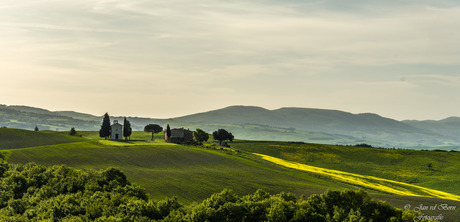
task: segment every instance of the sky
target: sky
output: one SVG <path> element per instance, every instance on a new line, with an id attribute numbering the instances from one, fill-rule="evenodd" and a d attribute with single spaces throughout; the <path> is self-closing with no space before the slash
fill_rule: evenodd
<path id="1" fill-rule="evenodd" d="M 145 0 L 1 0 L 0 8 L 0 104 L 33 106 L 53 110 L 70 110 L 98 115 L 108 112 L 112 115 L 169 118 L 222 108 L 233 105 L 250 105 L 273 109 L 284 107 L 297 107 L 331 109 L 357 113 L 374 113 L 397 120 L 414 119 L 442 119 L 452 116 L 460 116 L 460 16 L 460 1 L 424 0 L 396 0 L 392 1 L 336 0 L 313 1 L 301 0 L 197 0 L 193 1 L 177 0 L 162 1 Z"/>

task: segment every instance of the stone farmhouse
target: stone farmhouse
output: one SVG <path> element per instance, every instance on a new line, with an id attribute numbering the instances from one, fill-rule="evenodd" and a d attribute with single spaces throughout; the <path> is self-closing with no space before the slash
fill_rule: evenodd
<path id="1" fill-rule="evenodd" d="M 123 125 L 119 124 L 117 120 L 114 120 L 113 126 L 112 124 L 111 127 L 111 139 L 114 140 L 122 140 L 123 138 Z"/>
<path id="2" fill-rule="evenodd" d="M 165 130 L 165 133 L 164 131 L 165 141 L 175 143 L 182 142 L 186 142 L 193 141 L 193 132 L 187 129 L 181 128 L 174 128 L 176 129 L 171 129 L 171 135 L 168 139 L 168 137 Z"/>

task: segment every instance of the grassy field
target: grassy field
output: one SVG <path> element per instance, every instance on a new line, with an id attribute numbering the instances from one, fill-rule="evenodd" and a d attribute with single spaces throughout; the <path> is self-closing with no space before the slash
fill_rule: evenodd
<path id="1" fill-rule="evenodd" d="M 312 166 L 342 171 L 357 174 L 382 178 L 406 183 L 443 191 L 458 195 L 460 195 L 460 179 L 458 171 L 460 167 L 460 152 L 447 152 L 425 151 L 382 149 L 372 148 L 354 147 L 300 143 L 251 141 L 238 141 L 231 144 L 235 148 L 246 152 L 262 154 Z M 431 162 L 431 168 L 428 166 Z"/>
<path id="2" fill-rule="evenodd" d="M 116 141 L 104 140 L 98 137 L 98 132 L 79 132 L 82 137 L 69 137 L 66 132 L 33 132 L 20 130 L 15 133 L 27 135 L 13 142 L 6 142 L 5 138 L 1 140 L 0 144 L 9 144 L 10 149 L 0 150 L 10 163 L 23 163 L 34 162 L 45 165 L 63 164 L 79 169 L 104 169 L 108 167 L 116 167 L 124 171 L 129 180 L 142 186 L 155 200 L 175 196 L 182 202 L 200 201 L 225 188 L 230 188 L 240 195 L 252 193 L 258 189 L 263 189 L 271 193 L 288 192 L 307 195 L 324 192 L 329 189 L 339 190 L 348 188 L 355 189 L 364 188 L 377 197 L 402 208 L 409 203 L 415 206 L 419 204 L 432 205 L 443 203 L 455 205 L 459 202 L 442 199 L 419 197 L 415 195 L 427 196 L 417 188 L 410 186 L 417 185 L 455 194 L 459 194 L 457 173 L 452 169 L 458 169 L 459 153 L 447 152 L 392 150 L 281 142 L 236 141 L 230 145 L 241 152 L 235 152 L 230 149 L 218 150 L 202 147 L 186 146 L 164 143 L 162 132 L 155 135 L 155 141 L 150 141 L 151 134 L 143 132 L 134 132 L 131 141 Z M 353 174 L 355 182 L 348 181 L 326 174 L 340 169 L 340 176 Z M 457 215 L 457 211 L 442 212 L 453 219 Z M 315 166 L 323 172 L 313 172 L 305 165 Z M 433 170 L 427 170 L 427 163 L 432 163 Z M 365 185 L 356 183 L 357 178 L 362 180 Z M 37 147 L 37 141 L 47 142 Z M 218 147 L 210 142 L 206 147 Z M 387 195 L 393 193 L 410 196 Z M 295 164 L 296 167 L 291 167 L 285 163 Z M 381 178 L 393 181 L 381 182 Z M 387 187 L 384 189 L 376 189 L 376 187 Z M 400 182 L 408 185 L 394 184 Z M 254 155 L 250 153 L 257 153 L 263 155 Z"/>
<path id="3" fill-rule="evenodd" d="M 335 180 L 355 185 L 374 190 L 392 194 L 407 196 L 419 196 L 432 197 L 460 201 L 460 196 L 436 190 L 426 188 L 406 183 L 371 176 L 367 176 L 322 168 L 285 160 L 278 158 L 266 155 L 254 153 L 254 155 L 260 156 L 263 159 L 291 169 L 295 169 L 332 178 Z"/>
<path id="4" fill-rule="evenodd" d="M 162 135 L 158 134 L 156 137 L 157 143 L 143 140 L 137 140 L 126 142 L 109 141 L 97 139 L 92 139 L 79 142 L 31 147 L 19 149 L 3 150 L 11 163 L 21 163 L 34 162 L 48 166 L 58 164 L 64 164 L 79 169 L 104 169 L 111 166 L 116 167 L 124 171 L 130 180 L 144 187 L 152 197 L 160 199 L 173 196 L 184 202 L 198 201 L 208 197 L 213 193 L 219 192 L 225 188 L 230 188 L 240 195 L 252 193 L 259 188 L 272 193 L 277 193 L 282 191 L 308 195 L 314 193 L 321 193 L 328 189 L 341 189 L 354 187 L 322 179 L 312 175 L 266 163 L 251 155 L 237 153 L 230 151 L 222 151 L 190 146 L 182 146 L 161 142 Z M 92 137 L 95 133 L 85 132 L 83 136 Z M 150 138 L 151 134 L 139 132 L 139 136 L 146 136 Z"/>
<path id="5" fill-rule="evenodd" d="M 0 150 L 7 149 L 12 149 L 29 147 L 47 145 L 59 144 L 76 142 L 86 140 L 82 138 L 69 136 L 68 133 L 59 133 L 47 131 L 38 131 L 38 132 L 26 130 L 14 129 L 4 128 L 0 128 Z"/>

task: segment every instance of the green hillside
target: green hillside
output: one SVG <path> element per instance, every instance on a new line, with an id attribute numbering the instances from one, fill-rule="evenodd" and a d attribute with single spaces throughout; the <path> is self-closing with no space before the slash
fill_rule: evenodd
<path id="1" fill-rule="evenodd" d="M 0 150 L 39 146 L 48 145 L 68 143 L 76 142 L 84 140 L 84 139 L 78 137 L 74 137 L 64 134 L 58 134 L 54 132 L 50 132 L 42 131 L 37 132 L 25 130 L 4 128 L 0 128 Z"/>
<path id="2" fill-rule="evenodd" d="M 88 114 L 80 113 L 73 111 L 56 111 L 53 113 L 68 117 L 79 120 L 92 121 L 98 121 L 103 117 L 98 117 Z"/>
<path id="3" fill-rule="evenodd" d="M 301 143 L 275 142 L 237 141 L 231 144 L 235 148 L 246 152 L 263 154 L 283 159 L 313 166 L 343 171 L 362 175 L 373 176 L 407 183 L 444 191 L 460 195 L 460 177 L 458 177 L 458 170 L 460 167 L 460 152 L 447 152 L 404 150 L 369 148 Z"/>
<path id="4" fill-rule="evenodd" d="M 308 172 L 283 166 L 279 164 L 268 162 L 262 158 L 249 153 L 259 153 L 305 164 L 359 174 L 368 175 L 419 185 L 455 194 L 459 194 L 457 174 L 451 169 L 458 169 L 458 153 L 443 152 L 413 151 L 383 150 L 379 149 L 281 142 L 238 141 L 230 144 L 239 151 L 221 149 L 211 143 L 203 147 L 186 146 L 164 143 L 162 133 L 156 134 L 155 141 L 148 141 L 150 134 L 137 131 L 132 134 L 133 141 L 112 141 L 99 139 L 97 132 L 90 132 L 79 132 L 84 138 L 75 138 L 79 141 L 70 142 L 66 133 L 52 132 L 42 133 L 48 136 L 63 139 L 66 143 L 60 143 L 55 139 L 53 145 L 47 145 L 19 148 L 17 144 L 25 144 L 20 140 L 16 140 L 15 149 L 5 149 L 0 152 L 11 163 L 26 163 L 33 162 L 49 166 L 61 164 L 84 170 L 116 167 L 124 172 L 129 180 L 143 186 L 153 199 L 162 199 L 175 196 L 183 202 L 201 201 L 210 195 L 226 188 L 233 189 L 237 195 L 246 195 L 261 189 L 271 193 L 288 192 L 307 195 L 323 192 L 330 189 L 341 190 L 348 188 L 355 189 L 370 187 L 342 181 L 321 174 Z M 404 207 L 406 203 L 416 204 L 421 202 L 433 205 L 441 202 L 453 205 L 459 202 L 429 198 L 392 195 L 371 188 L 367 190 L 380 199 L 384 199 L 398 207 Z M 427 170 L 419 172 L 423 166 L 414 162 L 423 160 L 433 160 L 433 171 L 424 176 Z M 443 159 L 453 166 L 438 165 Z M 14 133 L 19 134 L 31 131 L 17 130 Z M 445 214 L 455 217 L 456 212 L 452 211 Z M 452 158 L 445 154 L 453 154 Z"/>
<path id="5" fill-rule="evenodd" d="M 445 119 L 436 121 L 437 120 L 425 120 L 421 121 L 413 120 L 408 120 L 402 121 L 402 122 L 417 128 L 430 131 L 431 132 L 443 135 L 446 135 L 454 137 L 458 137 L 460 134 L 460 117 L 450 117 Z"/>
<path id="6" fill-rule="evenodd" d="M 244 195 L 252 193 L 258 189 L 263 189 L 272 193 L 278 193 L 282 191 L 304 194 L 321 193 L 328 189 L 339 189 L 350 188 L 350 186 L 318 178 L 315 176 L 266 163 L 252 156 L 229 151 L 222 151 L 203 148 L 177 145 L 161 142 L 146 142 L 141 140 L 128 142 L 120 142 L 100 140 L 88 140 L 80 142 L 41 146 L 29 148 L 6 150 L 2 151 L 8 156 L 7 161 L 13 163 L 23 163 L 34 162 L 48 166 L 59 164 L 64 164 L 79 169 L 105 169 L 109 167 L 115 167 L 121 169 L 128 177 L 132 181 L 143 186 L 152 197 L 162 199 L 176 195 L 180 200 L 188 202 L 201 200 L 213 193 L 219 192 L 225 188 L 231 188 L 238 194 Z M 140 136 L 149 134 L 138 132 Z M 157 141 L 162 136 L 157 135 Z M 87 132 L 88 137 L 93 134 Z"/>
<path id="7" fill-rule="evenodd" d="M 8 106 L 0 105 L 0 126 L 4 126 L 10 128 L 28 129 L 32 130 L 36 125 L 40 130 L 67 131 L 71 129 L 69 128 L 75 127 L 79 130 L 94 130 L 100 125 L 100 121 L 90 120 L 85 120 L 75 119 L 71 117 L 58 114 L 47 110 L 30 107 L 20 106 Z"/>

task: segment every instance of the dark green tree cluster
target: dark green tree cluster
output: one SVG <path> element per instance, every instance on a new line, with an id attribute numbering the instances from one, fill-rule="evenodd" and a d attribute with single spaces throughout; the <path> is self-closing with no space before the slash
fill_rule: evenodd
<path id="1" fill-rule="evenodd" d="M 1 161 L 0 166 L 0 221 L 92 221 L 97 220 L 106 221 L 110 218 L 115 218 L 127 221 L 137 221 L 133 218 L 142 218 L 135 208 L 139 205 L 156 207 L 156 203 L 149 202 L 143 189 L 130 183 L 122 172 L 117 169 L 112 168 L 102 171 L 90 171 L 86 172 L 63 166 L 46 167 L 31 163 L 24 165 L 9 164 Z"/>
<path id="2" fill-rule="evenodd" d="M 77 134 L 77 133 L 74 127 L 73 126 L 69 132 L 69 135 L 74 136 L 78 135 Z"/>
<path id="3" fill-rule="evenodd" d="M 193 136 L 195 141 L 200 144 L 201 144 L 209 139 L 209 134 L 204 131 L 201 129 L 195 129 L 197 130 L 193 132 Z"/>
<path id="4" fill-rule="evenodd" d="M 24 165 L 17 165 L 0 162 L 0 221 L 194 221 L 198 222 L 205 221 L 305 221 L 321 222 L 344 221 L 413 221 L 414 215 L 413 211 L 405 211 L 395 208 L 384 202 L 375 202 L 363 191 L 329 191 L 320 195 L 314 195 L 308 198 L 298 198 L 290 193 L 283 193 L 272 195 L 260 190 L 251 195 L 239 197 L 230 190 L 226 190 L 215 194 L 200 203 L 193 203 L 189 205 L 182 205 L 175 198 L 158 201 L 149 200 L 143 189 L 130 183 L 122 172 L 113 168 L 101 171 L 90 171 L 86 172 L 63 166 L 46 167 L 31 163 Z"/>
<path id="5" fill-rule="evenodd" d="M 329 191 L 320 195 L 314 195 L 308 198 L 297 198 L 294 194 L 288 193 L 281 193 L 277 195 L 271 195 L 261 190 L 256 191 L 253 195 L 239 197 L 230 190 L 225 190 L 220 193 L 215 194 L 201 203 L 183 207 L 167 216 L 164 221 L 256 221 L 271 221 L 275 222 L 294 221 L 328 222 L 343 221 L 413 221 L 414 216 L 414 212 L 410 211 L 403 211 L 392 206 L 384 202 L 377 202 L 372 200 L 365 191 Z"/>
<path id="6" fill-rule="evenodd" d="M 215 140 L 219 141 L 219 145 L 222 145 L 222 142 L 226 140 L 228 140 L 233 141 L 234 137 L 233 135 L 224 129 L 219 129 L 216 131 L 214 131 L 212 135 L 213 135 L 214 140 Z"/>

